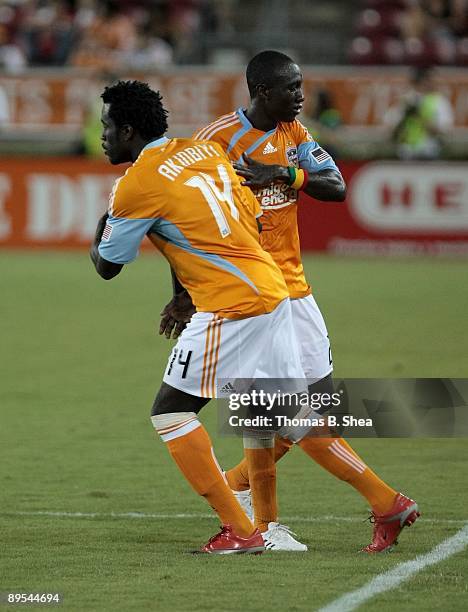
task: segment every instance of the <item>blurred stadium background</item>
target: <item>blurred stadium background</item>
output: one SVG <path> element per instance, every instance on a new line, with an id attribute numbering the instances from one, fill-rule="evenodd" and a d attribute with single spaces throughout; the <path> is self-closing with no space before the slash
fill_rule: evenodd
<path id="1" fill-rule="evenodd" d="M 248 102 L 243 70 L 248 59 L 258 51 L 270 47 L 288 52 L 304 68 L 306 103 L 301 119 L 338 160 L 350 187 L 346 206 L 316 205 L 313 214 L 300 208 L 303 250 L 365 255 L 383 254 L 464 255 L 468 254 L 468 0 L 374 0 L 317 2 L 306 0 L 0 0 L 0 246 L 66 248 L 88 245 L 96 219 L 106 205 L 107 193 L 117 171 L 103 163 L 100 146 L 99 95 L 104 85 L 117 78 L 142 78 L 161 90 L 170 113 L 170 135 L 186 136 L 216 117 Z M 423 92 L 414 81 L 415 72 L 432 68 Z M 418 104 L 427 101 L 423 127 L 414 124 Z"/>
<path id="2" fill-rule="evenodd" d="M 96 276 L 86 253 L 99 216 L 105 211 L 113 180 L 123 171 L 103 160 L 100 145 L 100 94 L 104 85 L 118 78 L 141 78 L 161 89 L 170 114 L 170 136 L 187 136 L 219 115 L 248 102 L 243 70 L 251 55 L 268 47 L 284 51 L 299 62 L 304 71 L 306 104 L 300 119 L 336 158 L 349 186 L 345 204 L 302 202 L 299 213 L 305 269 L 326 318 L 332 341 L 337 376 L 344 377 L 467 377 L 468 231 L 468 0 L 0 0 L 0 254 L 2 305 L 0 323 L 2 378 L 0 388 L 1 538 L 4 563 L 1 590 L 61 589 L 72 610 L 214 609 L 223 610 L 315 609 L 395 564 L 427 552 L 466 522 L 466 444 L 464 440 L 353 440 L 353 444 L 383 477 L 420 501 L 424 518 L 404 538 L 396 555 L 363 560 L 354 553 L 368 538 L 363 501 L 296 452 L 279 465 L 280 511 L 311 547 L 313 562 L 265 555 L 261 564 L 244 559 L 233 566 L 184 557 L 188 544 L 200 542 L 217 526 L 177 473 L 162 444 L 156 443 L 147 416 L 171 343 L 155 334 L 159 313 L 172 291 L 166 262 L 157 256 L 145 257 L 109 285 Z M 379 596 L 380 610 L 466 610 L 466 561 L 459 556 L 424 573 L 404 588 Z M 206 410 L 204 417 L 223 467 L 232 465 L 240 455 L 238 440 L 217 439 L 216 410 Z M 212 585 L 225 585 L 227 572 L 235 597 L 229 602 Z M 147 522 L 127 520 L 124 513 L 146 513 Z M 420 80 L 428 67 L 430 79 Z"/>

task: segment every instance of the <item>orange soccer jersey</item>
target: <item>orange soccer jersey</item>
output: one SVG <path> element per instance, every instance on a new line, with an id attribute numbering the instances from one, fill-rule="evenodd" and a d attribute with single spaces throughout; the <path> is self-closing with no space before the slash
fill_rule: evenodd
<path id="1" fill-rule="evenodd" d="M 180 281 L 190 294 L 198 311 L 212 312 L 227 318 L 240 318 L 271 312 L 288 294 L 282 275 L 270 256 L 262 250 L 258 242 L 258 232 L 255 226 L 256 200 L 248 190 L 242 186 L 223 150 L 214 143 L 184 139 L 161 138 L 147 145 L 135 162 L 115 184 L 110 198 L 109 217 L 99 248 L 101 257 L 115 263 L 128 263 L 136 257 L 140 243 L 146 235 L 168 260 Z"/>
<path id="2" fill-rule="evenodd" d="M 311 162 L 314 170 L 336 167 L 330 156 L 315 143 L 305 127 L 297 120 L 290 123 L 279 123 L 275 129 L 268 132 L 257 130 L 250 123 L 241 108 L 234 112 L 223 116 L 195 133 L 194 138 L 209 140 L 219 143 L 233 161 L 241 161 L 243 153 L 262 163 L 295 166 L 301 165 L 301 148 L 311 160 L 305 167 L 309 170 Z M 310 288 L 306 280 L 301 260 L 297 218 L 297 206 L 298 194 L 296 190 L 284 183 L 273 183 L 254 191 L 263 212 L 261 219 L 263 229 L 260 235 L 260 242 L 264 249 L 270 253 L 282 272 L 288 287 L 291 298 L 299 298 L 310 294 Z"/>

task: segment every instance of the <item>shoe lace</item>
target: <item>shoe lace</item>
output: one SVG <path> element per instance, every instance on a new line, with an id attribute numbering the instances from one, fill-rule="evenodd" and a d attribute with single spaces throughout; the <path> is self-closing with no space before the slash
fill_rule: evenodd
<path id="1" fill-rule="evenodd" d="M 207 544 L 209 544 L 221 538 L 229 538 L 229 533 L 228 535 L 229 529 L 225 526 L 221 526 L 221 531 L 212 536 L 209 540 Z"/>
<path id="2" fill-rule="evenodd" d="M 270 534 L 277 536 L 279 539 L 283 540 L 287 540 L 292 536 L 296 536 L 296 533 L 291 530 L 288 526 L 281 524 L 277 523 L 274 527 L 269 530 Z"/>
<path id="3" fill-rule="evenodd" d="M 372 541 L 374 541 L 377 531 L 378 524 L 377 523 L 376 516 L 372 511 L 369 516 L 365 518 L 363 522 L 367 522 L 368 521 L 372 524 L 373 528 L 372 533 Z"/>
<path id="4" fill-rule="evenodd" d="M 364 521 L 368 521 L 373 525 L 372 540 L 373 541 L 374 541 L 376 537 L 378 532 L 379 526 L 383 524 L 383 521 L 379 519 L 379 517 L 373 512 L 372 511 L 370 515 L 368 518 L 364 519 Z"/>

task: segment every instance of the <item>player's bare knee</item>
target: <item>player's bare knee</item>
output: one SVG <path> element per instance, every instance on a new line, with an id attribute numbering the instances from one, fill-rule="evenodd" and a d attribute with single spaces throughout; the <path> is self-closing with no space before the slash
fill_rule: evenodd
<path id="1" fill-rule="evenodd" d="M 210 399 L 198 397 L 186 393 L 163 382 L 154 400 L 151 412 L 151 416 L 171 413 L 188 412 L 194 412 L 196 415 Z"/>
<path id="2" fill-rule="evenodd" d="M 314 383 L 308 386 L 309 394 L 316 393 L 327 393 L 332 394 L 334 391 L 334 387 L 332 373 L 328 374 L 328 375 Z"/>

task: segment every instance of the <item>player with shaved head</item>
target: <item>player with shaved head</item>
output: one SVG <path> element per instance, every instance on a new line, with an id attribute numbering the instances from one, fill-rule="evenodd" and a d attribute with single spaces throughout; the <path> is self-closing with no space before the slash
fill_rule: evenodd
<path id="1" fill-rule="evenodd" d="M 244 185 L 252 189 L 262 210 L 260 243 L 271 255 L 281 270 L 287 285 L 291 302 L 296 341 L 301 355 L 302 366 L 308 381 L 310 393 L 333 393 L 332 372 L 333 366 L 329 339 L 325 323 L 305 276 L 301 258 L 297 219 L 298 198 L 301 192 L 322 201 L 343 201 L 346 193 L 345 183 L 332 157 L 315 141 L 297 118 L 304 103 L 302 71 L 293 59 L 280 52 L 268 50 L 254 56 L 247 66 L 246 77 L 251 99 L 247 109 L 241 108 L 220 117 L 195 133 L 195 138 L 217 142 L 229 156 L 237 172 L 244 180 Z M 334 476 L 352 485 L 370 503 L 374 525 L 373 540 L 363 551 L 370 553 L 384 551 L 390 548 L 405 525 L 410 525 L 419 516 L 417 504 L 388 485 L 373 472 L 343 438 L 322 436 L 306 436 L 298 444 L 310 457 Z M 264 452 L 263 461 L 248 469 L 247 461 L 254 450 L 245 449 L 246 459 L 226 473 L 227 480 L 248 511 L 252 498 L 256 525 L 263 534 L 267 549 L 303 551 L 308 547 L 294 539 L 292 533 L 278 522 L 275 463 L 290 449 L 292 442 L 277 436 L 271 453 Z M 178 323 L 173 302 L 164 315 L 162 327 L 167 333 Z M 313 215 L 313 202 L 301 203 L 310 207 Z"/>

